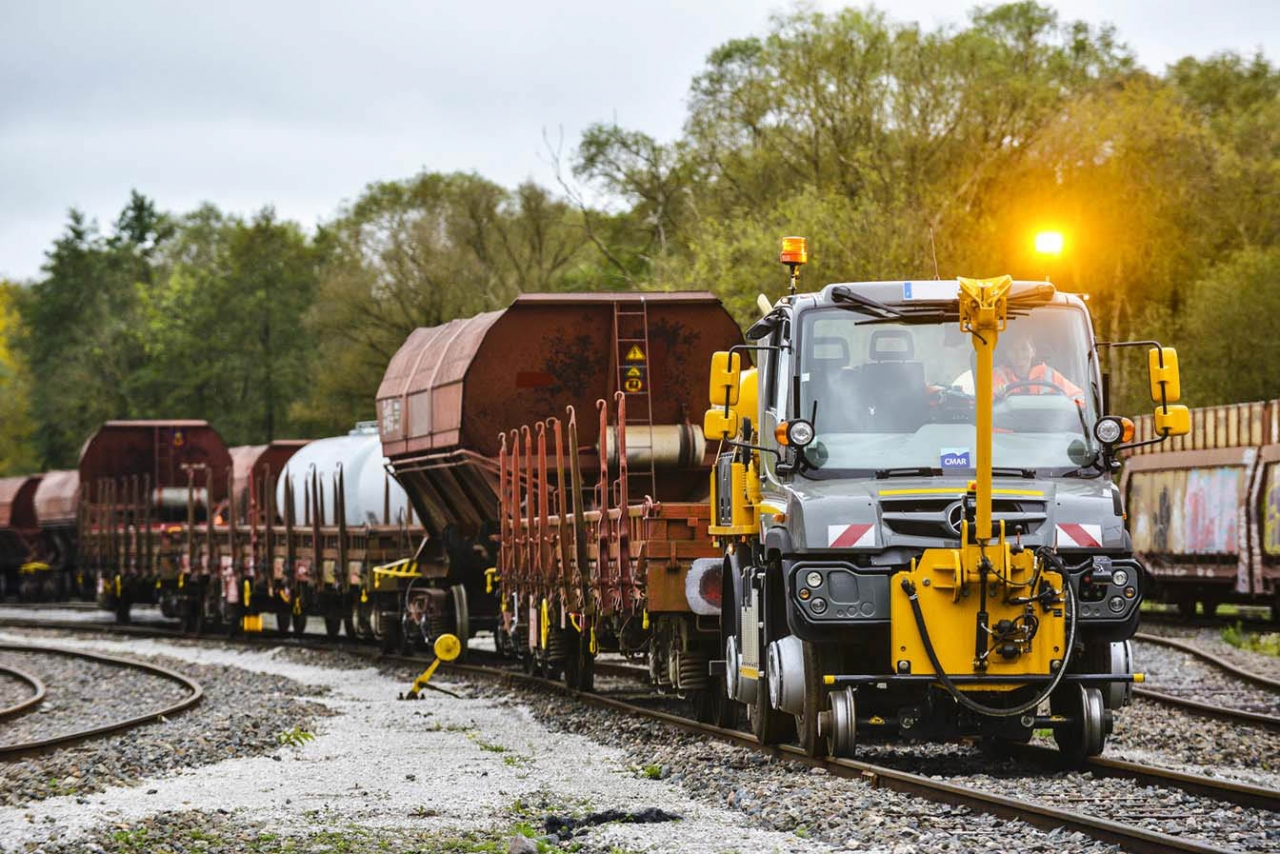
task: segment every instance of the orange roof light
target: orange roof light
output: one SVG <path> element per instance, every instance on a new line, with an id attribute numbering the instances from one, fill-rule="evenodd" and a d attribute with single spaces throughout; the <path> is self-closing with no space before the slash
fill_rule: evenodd
<path id="1" fill-rule="evenodd" d="M 780 255 L 780 262 L 786 264 L 803 265 L 807 263 L 807 245 L 806 238 L 797 236 L 791 236 L 782 238 L 782 247 Z"/>

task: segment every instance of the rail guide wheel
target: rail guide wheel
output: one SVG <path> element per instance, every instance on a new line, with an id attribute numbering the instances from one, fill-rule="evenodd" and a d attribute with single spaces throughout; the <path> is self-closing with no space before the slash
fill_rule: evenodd
<path id="1" fill-rule="evenodd" d="M 853 758 L 856 751 L 856 705 L 855 690 L 850 687 L 830 693 L 830 709 L 821 715 L 819 721 L 820 728 L 826 736 L 828 751 L 831 756 L 838 758 Z"/>
<path id="2" fill-rule="evenodd" d="M 1074 762 L 1082 762 L 1089 757 L 1100 755 L 1103 751 L 1110 728 L 1110 719 L 1106 709 L 1102 693 L 1099 689 L 1080 686 L 1069 686 L 1064 690 L 1057 691 L 1051 699 L 1052 714 L 1067 716 L 1069 723 L 1054 728 L 1054 739 L 1064 757 Z"/>

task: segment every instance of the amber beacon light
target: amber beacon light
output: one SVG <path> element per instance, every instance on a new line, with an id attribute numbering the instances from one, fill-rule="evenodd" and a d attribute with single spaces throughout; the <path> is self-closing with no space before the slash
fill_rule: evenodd
<path id="1" fill-rule="evenodd" d="M 793 296 L 797 290 L 799 274 L 799 267 L 807 263 L 807 242 L 805 237 L 791 236 L 782 238 L 782 246 L 779 260 L 790 268 L 790 292 Z"/>
<path id="2" fill-rule="evenodd" d="M 783 238 L 780 259 L 781 263 L 791 265 L 803 265 L 807 263 L 807 242 L 805 237 L 792 236 Z"/>

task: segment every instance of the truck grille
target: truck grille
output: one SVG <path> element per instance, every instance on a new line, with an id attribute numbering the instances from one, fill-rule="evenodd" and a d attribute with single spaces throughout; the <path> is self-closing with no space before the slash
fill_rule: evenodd
<path id="1" fill-rule="evenodd" d="M 958 540 L 959 536 L 950 521 L 958 517 L 959 500 L 951 497 L 939 498 L 912 497 L 900 499 L 883 499 L 882 517 L 885 525 L 896 535 L 907 537 L 932 538 Z M 1015 526 L 1021 525 L 1024 536 L 1035 536 L 1047 520 L 1045 502 L 1041 500 L 1016 500 L 994 499 L 993 504 L 993 522 L 998 525 L 1001 520 L 1005 521 L 1007 533 L 1013 535 Z"/>

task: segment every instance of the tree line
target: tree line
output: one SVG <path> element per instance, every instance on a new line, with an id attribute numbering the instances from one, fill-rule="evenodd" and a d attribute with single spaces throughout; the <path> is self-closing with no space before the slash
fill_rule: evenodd
<path id="1" fill-rule="evenodd" d="M 590 127 L 570 152 L 554 151 L 557 185 L 505 188 L 476 174 L 430 172 L 372 185 L 310 234 L 266 208 L 245 218 L 209 206 L 172 214 L 136 191 L 105 230 L 74 210 L 35 282 L 0 284 L 0 473 L 72 465 L 86 436 L 106 418 L 207 417 L 233 445 L 340 432 L 373 414 L 373 396 L 388 360 L 412 329 L 503 306 L 520 292 L 697 288 L 715 291 L 744 323 L 753 317 L 756 294 L 782 295 L 786 282 L 775 261 L 779 236 L 804 233 L 812 247 L 806 282 L 1010 273 L 1089 294 L 1100 339 L 1158 337 L 1183 351 L 1186 401 L 1198 405 L 1280 396 L 1280 375 L 1265 369 L 1280 353 L 1280 74 L 1267 58 L 1227 52 L 1179 61 L 1158 74 L 1141 69 L 1114 30 L 1061 20 L 1050 7 L 1022 1 L 973 11 L 966 26 L 926 30 L 868 8 L 819 13 L 802 8 L 776 16 L 765 34 L 730 41 L 713 50 L 691 84 L 684 130 L 672 141 L 606 122 Z M 1141 365 L 1114 361 L 1115 410 L 1143 412 Z M 1068 247 L 1059 259 L 1034 256 L 1030 237 L 1046 226 L 1064 231 Z"/>

